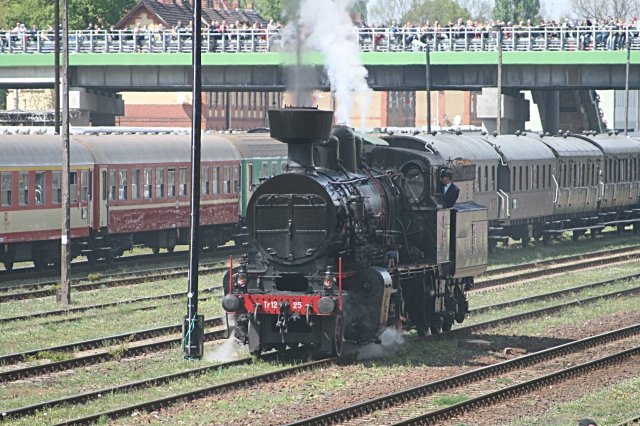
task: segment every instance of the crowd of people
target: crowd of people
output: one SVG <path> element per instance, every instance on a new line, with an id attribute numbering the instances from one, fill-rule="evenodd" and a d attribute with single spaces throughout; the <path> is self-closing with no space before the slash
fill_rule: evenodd
<path id="1" fill-rule="evenodd" d="M 530 20 L 515 23 L 491 20 L 483 21 L 459 18 L 456 22 L 425 21 L 419 24 L 409 22 L 401 24 L 394 20 L 385 25 L 369 25 L 363 22 L 356 23 L 354 27 L 355 35 L 362 46 L 371 44 L 373 51 L 384 44 L 386 50 L 408 50 L 428 44 L 440 50 L 450 49 L 454 42 L 465 41 L 495 41 L 498 33 L 502 36 L 503 43 L 523 39 L 555 39 L 572 40 L 575 49 L 584 50 L 606 49 L 610 50 L 623 49 L 630 40 L 640 35 L 640 22 L 635 18 L 627 20 L 608 18 L 598 21 L 587 19 L 580 21 L 566 18 L 560 21 L 553 20 L 534 22 Z M 192 22 L 185 24 L 179 20 L 172 28 L 165 28 L 162 24 L 152 27 L 140 24 L 126 30 L 120 30 L 102 23 L 89 25 L 84 31 L 72 31 L 71 36 L 76 43 L 89 39 L 95 42 L 117 43 L 121 41 L 132 43 L 136 51 L 152 50 L 152 46 L 166 47 L 169 43 L 191 41 Z M 231 45 L 246 41 L 258 42 L 281 36 L 283 25 L 272 20 L 266 24 L 243 22 L 228 23 L 223 21 L 214 21 L 202 24 L 203 44 L 212 52 L 221 42 Z M 18 45 L 24 47 L 28 44 L 41 44 L 52 41 L 54 37 L 54 29 L 49 25 L 45 30 L 19 22 L 9 30 L 0 28 L 0 49 L 4 51 L 10 46 Z"/>

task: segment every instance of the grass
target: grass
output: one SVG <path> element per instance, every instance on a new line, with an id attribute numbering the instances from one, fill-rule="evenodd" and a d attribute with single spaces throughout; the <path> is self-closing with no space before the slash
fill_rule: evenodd
<path id="1" fill-rule="evenodd" d="M 495 290 L 472 292 L 468 293 L 471 309 L 478 307 L 502 303 L 528 297 L 581 286 L 593 283 L 640 273 L 640 262 L 635 262 L 584 271 L 545 277 L 506 287 Z M 638 283 L 632 284 L 620 282 L 603 287 L 603 292 L 608 292 L 620 285 L 626 288 L 637 285 Z"/>
<path id="2" fill-rule="evenodd" d="M 120 301 L 149 296 L 181 292 L 186 291 L 187 278 L 150 282 L 120 287 L 104 287 L 96 290 L 77 292 L 71 291 L 72 307 L 85 306 Z M 58 310 L 62 308 L 60 304 L 56 302 L 55 295 L 42 298 L 14 301 L 2 304 L 2 318 L 53 310 Z M 199 288 L 203 288 L 220 284 L 221 274 L 201 277 L 201 284 Z"/>
<path id="3" fill-rule="evenodd" d="M 159 301 L 146 303 L 142 306 L 156 307 L 154 309 L 131 311 L 131 305 L 120 306 L 108 309 L 85 313 L 79 320 L 63 323 L 46 323 L 40 324 L 29 321 L 5 324 L 0 329 L 0 353 L 5 354 L 37 349 L 89 339 L 94 339 L 159 327 L 180 324 L 185 312 L 186 302 L 169 304 Z M 199 302 L 199 313 L 204 314 L 206 319 L 222 315 L 222 309 L 218 297 Z"/>
<path id="4" fill-rule="evenodd" d="M 631 237 L 630 232 L 623 235 L 618 235 L 612 230 L 593 240 L 592 239 L 583 237 L 576 242 L 571 242 L 571 234 L 567 233 L 557 240 L 553 240 L 547 245 L 543 245 L 541 241 L 532 241 L 529 247 L 525 248 L 521 247 L 520 243 L 511 242 L 509 248 L 499 245 L 494 252 L 489 255 L 489 269 L 516 265 L 565 256 L 575 255 L 574 254 L 621 248 L 637 245 L 637 238 Z"/>
<path id="5" fill-rule="evenodd" d="M 634 377 L 615 385 L 584 396 L 574 401 L 556 404 L 548 410 L 535 417 L 524 417 L 513 421 L 509 426 L 542 425 L 576 425 L 578 419 L 589 418 L 594 420 L 600 425 L 611 425 L 618 424 L 638 415 L 638 401 L 640 401 L 640 377 Z"/>

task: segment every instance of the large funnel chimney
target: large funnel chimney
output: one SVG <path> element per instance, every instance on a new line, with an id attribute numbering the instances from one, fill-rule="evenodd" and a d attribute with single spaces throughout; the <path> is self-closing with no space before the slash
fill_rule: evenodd
<path id="1" fill-rule="evenodd" d="M 330 137 L 333 118 L 333 111 L 326 111 L 315 108 L 303 108 L 295 107 L 268 111 L 271 137 L 288 144 L 288 169 L 311 169 L 315 167 L 313 159 L 313 143 L 328 139 Z"/>

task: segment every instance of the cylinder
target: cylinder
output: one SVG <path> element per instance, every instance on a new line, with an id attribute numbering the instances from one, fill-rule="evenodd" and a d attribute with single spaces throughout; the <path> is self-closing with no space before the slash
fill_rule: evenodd
<path id="1" fill-rule="evenodd" d="M 350 172 L 356 172 L 357 168 L 356 159 L 356 146 L 355 135 L 351 128 L 343 125 L 338 125 L 334 127 L 333 134 L 335 136 L 339 139 L 339 159 L 345 169 Z"/>

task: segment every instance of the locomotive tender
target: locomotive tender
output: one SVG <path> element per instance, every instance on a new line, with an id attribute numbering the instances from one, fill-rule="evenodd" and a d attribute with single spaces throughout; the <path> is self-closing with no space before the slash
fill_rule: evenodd
<path id="1" fill-rule="evenodd" d="M 248 204 L 247 213 L 249 248 L 241 263 L 228 272 L 224 279 L 225 293 L 222 307 L 235 316 L 237 337 L 248 344 L 251 353 L 258 354 L 266 350 L 304 344 L 315 347 L 318 353 L 340 355 L 345 340 L 360 343 L 374 341 L 384 327 L 399 327 L 410 321 L 422 335 L 451 329 L 454 321 L 462 322 L 469 310 L 465 292 L 472 284 L 473 276 L 485 271 L 487 258 L 487 209 L 471 200 L 474 175 L 474 166 L 463 159 L 450 159 L 421 150 L 383 146 L 363 146 L 361 139 L 345 126 L 337 126 L 331 131 L 333 112 L 307 108 L 291 108 L 269 111 L 272 137 L 288 144 L 287 171 L 264 182 L 255 191 Z M 447 210 L 437 203 L 439 174 L 444 167 L 453 167 L 458 185 L 465 188 L 455 207 Z"/>

